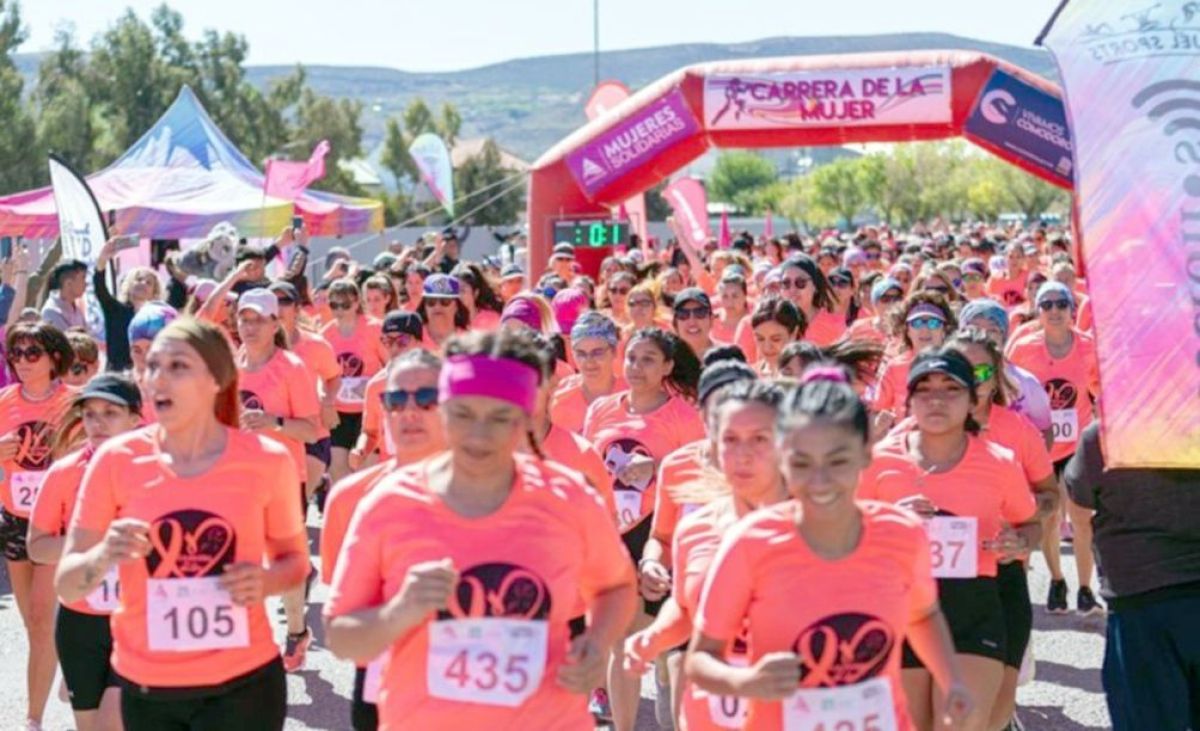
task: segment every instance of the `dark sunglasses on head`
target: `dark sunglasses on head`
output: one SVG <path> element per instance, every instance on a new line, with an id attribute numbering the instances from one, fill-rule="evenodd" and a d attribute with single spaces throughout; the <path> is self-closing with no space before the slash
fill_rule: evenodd
<path id="1" fill-rule="evenodd" d="M 353 309 L 354 305 L 349 301 L 330 300 L 328 304 L 329 308 L 334 311 Z"/>
<path id="2" fill-rule="evenodd" d="M 14 347 L 8 354 L 9 361 L 17 362 L 23 359 L 30 363 L 36 362 L 42 358 L 46 353 L 44 349 L 37 345 L 26 348 Z"/>
<path id="3" fill-rule="evenodd" d="M 696 307 L 694 308 L 680 308 L 675 311 L 675 316 L 677 320 L 684 321 L 690 320 L 694 317 L 698 319 L 707 319 L 711 314 L 711 309 L 706 307 Z"/>
<path id="4" fill-rule="evenodd" d="M 1039 310 L 1040 309 L 1047 312 L 1055 308 L 1062 310 L 1068 310 L 1072 307 L 1070 301 L 1063 299 L 1044 299 L 1038 303 Z"/>
<path id="5" fill-rule="evenodd" d="M 437 406 L 439 393 L 437 387 L 423 387 L 413 390 L 401 390 L 385 391 L 381 393 L 381 401 L 384 409 L 390 412 L 404 409 L 411 400 L 415 407 L 422 410 L 429 410 Z"/>

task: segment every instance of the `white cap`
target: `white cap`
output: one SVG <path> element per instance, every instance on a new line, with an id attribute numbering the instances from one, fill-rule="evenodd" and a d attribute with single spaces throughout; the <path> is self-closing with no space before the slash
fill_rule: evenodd
<path id="1" fill-rule="evenodd" d="M 264 288 L 255 288 L 242 293 L 238 301 L 237 312 L 247 309 L 254 311 L 265 317 L 278 317 L 278 301 L 274 293 Z"/>

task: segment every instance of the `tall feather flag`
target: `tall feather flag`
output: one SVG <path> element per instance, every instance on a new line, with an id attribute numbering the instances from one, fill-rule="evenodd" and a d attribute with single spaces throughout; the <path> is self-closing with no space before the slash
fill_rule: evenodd
<path id="1" fill-rule="evenodd" d="M 699 251 L 703 249 L 710 236 L 707 208 L 707 193 L 700 181 L 689 177 L 682 177 L 671 182 L 664 190 L 664 197 L 673 210 L 676 226 L 680 236 L 695 250 Z"/>
<path id="2" fill-rule="evenodd" d="M 449 151 L 442 139 L 433 133 L 424 133 L 415 138 L 409 148 L 409 152 L 414 161 L 423 180 L 434 197 L 452 218 L 454 217 L 454 198 L 452 166 Z"/>
<path id="3" fill-rule="evenodd" d="M 1200 3 L 1177 0 L 1137 3 L 1126 0 L 1070 0 L 1061 4 L 1040 39 L 1053 53 L 1063 83 L 1075 160 L 1074 173 L 1079 227 L 1094 317 L 1100 377 L 1101 436 L 1108 467 L 1200 468 L 1200 240 L 1200 44 L 1185 42 L 1200 32 Z M 1066 384 L 1052 381 L 1056 431 L 1074 442 L 1074 401 L 1089 397 Z"/>
<path id="4" fill-rule="evenodd" d="M 51 154 L 49 158 L 49 172 L 59 225 L 63 259 L 77 259 L 86 262 L 90 269 L 94 266 L 102 247 L 108 238 L 108 233 L 100 207 L 93 193 L 83 177 L 58 156 Z M 93 290 L 93 277 L 88 276 L 85 303 L 89 328 L 98 339 L 104 340 L 104 326 L 103 315 Z"/>

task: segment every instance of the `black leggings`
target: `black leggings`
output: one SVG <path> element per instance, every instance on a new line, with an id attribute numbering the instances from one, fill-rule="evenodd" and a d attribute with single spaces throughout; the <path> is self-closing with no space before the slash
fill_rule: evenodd
<path id="1" fill-rule="evenodd" d="M 378 727 L 378 712 L 377 705 L 363 700 L 363 694 L 365 681 L 366 669 L 356 667 L 351 706 L 351 723 L 354 731 L 376 731 Z"/>
<path id="2" fill-rule="evenodd" d="M 281 660 L 276 658 L 260 668 L 213 689 L 211 695 L 204 689 L 146 689 L 124 682 L 121 695 L 121 714 L 126 731 L 282 731 L 287 711 L 286 679 Z"/>

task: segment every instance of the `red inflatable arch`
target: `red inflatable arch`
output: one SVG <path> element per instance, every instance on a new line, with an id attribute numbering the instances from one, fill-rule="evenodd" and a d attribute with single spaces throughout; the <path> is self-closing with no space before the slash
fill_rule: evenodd
<path id="1" fill-rule="evenodd" d="M 536 162 L 531 172 L 528 206 L 530 275 L 536 279 L 546 266 L 556 220 L 606 216 L 624 200 L 655 185 L 714 146 L 722 148 L 758 148 L 931 140 L 962 136 L 1034 174 L 1063 187 L 1070 187 L 1069 176 L 1055 176 L 998 145 L 973 136 L 963 128 L 986 84 L 997 69 L 1061 100 L 1059 87 L 1036 75 L 983 53 L 957 51 L 932 51 L 897 54 L 862 54 L 727 61 L 687 66 L 653 83 L 555 145 Z"/>

